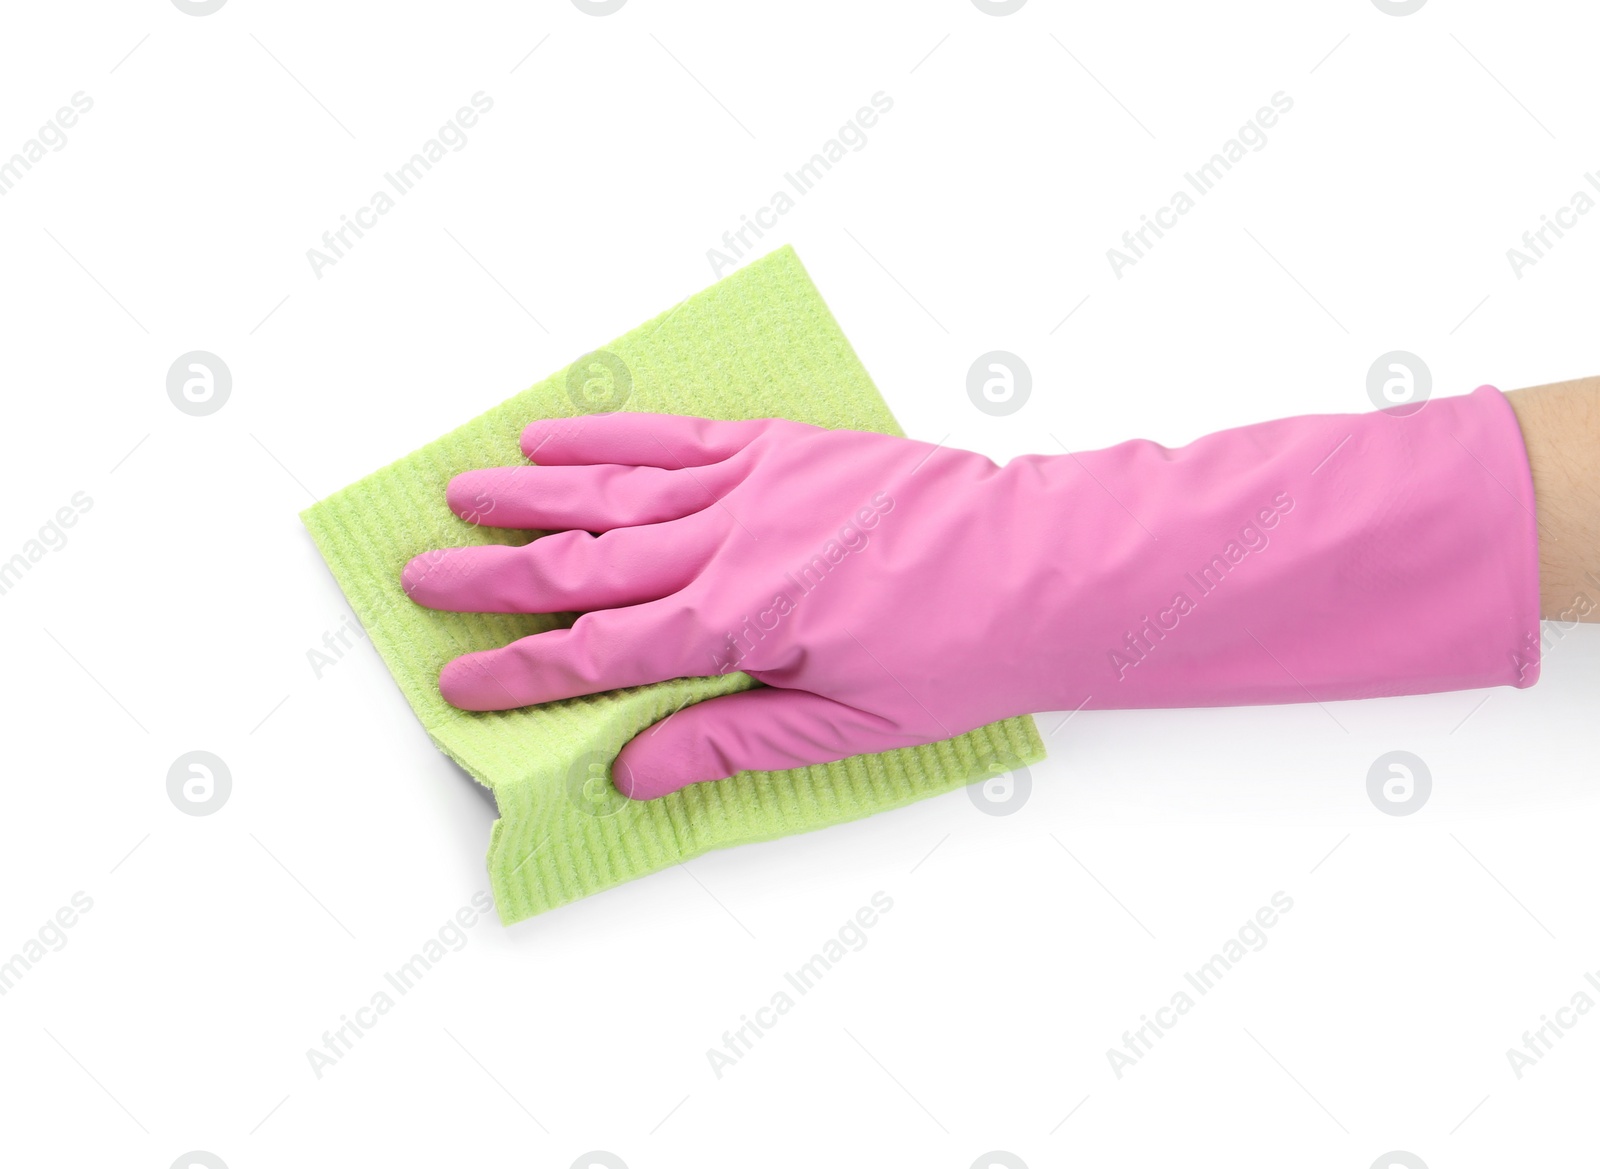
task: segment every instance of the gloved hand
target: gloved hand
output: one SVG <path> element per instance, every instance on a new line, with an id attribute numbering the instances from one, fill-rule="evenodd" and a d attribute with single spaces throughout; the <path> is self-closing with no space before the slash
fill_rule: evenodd
<path id="1" fill-rule="evenodd" d="M 1138 440 L 1097 452 L 1017 458 L 1001 468 L 981 455 L 878 434 L 826 430 L 781 420 L 725 422 L 664 415 L 612 414 L 532 423 L 521 441 L 534 466 L 468 471 L 449 484 L 448 503 L 463 519 L 496 527 L 554 530 L 524 547 L 492 545 L 425 553 L 406 566 L 401 583 L 416 603 L 452 611 L 583 613 L 572 626 L 452 660 L 439 677 L 444 698 L 465 710 L 498 710 L 680 677 L 742 670 L 767 685 L 688 707 L 624 747 L 612 775 L 624 794 L 644 799 L 748 769 L 782 769 L 948 738 L 1003 717 L 1049 710 L 1243 704 L 1333 700 L 1535 681 L 1538 667 L 1537 541 L 1528 464 L 1514 415 L 1499 392 L 1486 386 L 1469 396 L 1431 401 L 1420 413 L 1306 416 L 1221 432 L 1175 450 Z"/>

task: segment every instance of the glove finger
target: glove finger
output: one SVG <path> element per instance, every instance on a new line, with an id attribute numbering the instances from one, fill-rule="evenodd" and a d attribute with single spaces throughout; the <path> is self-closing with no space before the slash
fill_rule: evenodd
<path id="1" fill-rule="evenodd" d="M 429 551 L 410 560 L 401 576 L 402 587 L 414 602 L 432 609 L 456 612 L 513 613 L 585 612 L 639 604 L 669 596 L 693 581 L 709 557 L 715 541 L 702 537 L 709 525 L 689 519 L 633 528 L 620 528 L 595 537 L 586 531 L 561 531 L 520 546 L 494 544 Z"/>
<path id="2" fill-rule="evenodd" d="M 823 763 L 926 741 L 878 716 L 806 691 L 764 687 L 710 699 L 683 709 L 639 734 L 624 746 L 613 769 L 613 782 L 623 794 L 636 799 L 653 799 L 693 783 L 725 778 L 745 770 L 781 770 Z"/>
<path id="3" fill-rule="evenodd" d="M 473 711 L 505 710 L 676 678 L 715 673 L 714 640 L 697 630 L 691 608 L 669 600 L 585 613 L 571 627 L 531 635 L 501 648 L 465 654 L 446 664 L 439 677 L 440 693 L 452 706 Z"/>
<path id="4" fill-rule="evenodd" d="M 521 449 L 532 462 L 543 465 L 579 465 L 612 463 L 673 469 L 708 466 L 731 457 L 770 426 L 767 421 L 722 421 L 666 414 L 616 413 L 534 421 L 525 428 L 521 437 Z"/>
<path id="5" fill-rule="evenodd" d="M 673 471 L 649 467 L 599 465 L 564 467 L 496 467 L 465 472 L 454 477 L 447 488 L 447 501 L 454 514 L 475 525 L 519 529 L 605 531 L 620 527 L 659 523 L 691 515 L 717 502 L 741 478 L 739 470 L 726 466 Z"/>

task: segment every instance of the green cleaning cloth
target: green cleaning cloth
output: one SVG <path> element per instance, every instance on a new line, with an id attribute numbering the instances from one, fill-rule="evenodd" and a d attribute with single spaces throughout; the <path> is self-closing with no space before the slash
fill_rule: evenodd
<path id="1" fill-rule="evenodd" d="M 453 657 L 570 624 L 575 615 L 454 614 L 413 605 L 400 588 L 401 570 L 412 556 L 431 549 L 492 542 L 525 543 L 532 533 L 468 525 L 447 509 L 445 486 L 456 473 L 489 466 L 522 464 L 519 433 L 533 419 L 573 416 L 596 407 L 734 419 L 784 417 L 827 427 L 902 433 L 792 249 L 785 247 L 745 267 L 607 346 L 424 447 L 310 507 L 300 516 L 356 614 L 434 744 L 492 792 L 500 812 L 490 838 L 488 868 L 498 912 L 506 925 L 718 848 L 820 828 L 938 794 L 1043 758 L 1043 746 L 1030 717 L 1013 718 L 934 744 L 779 772 L 747 772 L 648 801 L 626 800 L 609 783 L 610 764 L 627 740 L 686 705 L 757 685 L 744 673 L 678 680 L 503 712 L 471 713 L 447 705 L 436 687 L 440 668 Z"/>

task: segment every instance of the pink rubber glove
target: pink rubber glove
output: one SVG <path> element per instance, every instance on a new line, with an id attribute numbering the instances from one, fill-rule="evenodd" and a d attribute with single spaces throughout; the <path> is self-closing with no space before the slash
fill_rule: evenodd
<path id="1" fill-rule="evenodd" d="M 1419 413 L 1305 416 L 1221 432 L 1174 450 L 1141 440 L 1086 454 L 1021 457 L 1000 468 L 982 455 L 897 438 L 769 420 L 740 422 L 626 413 L 532 423 L 521 446 L 540 465 L 468 471 L 451 481 L 448 502 L 462 518 L 496 527 L 563 530 L 523 546 L 470 547 L 420 555 L 405 568 L 402 585 L 418 604 L 455 611 L 584 613 L 572 626 L 452 660 L 439 677 L 443 697 L 460 708 L 493 711 L 680 677 L 743 670 L 767 686 L 690 706 L 623 749 L 612 778 L 624 794 L 644 799 L 748 769 L 782 769 L 944 739 L 1007 716 L 1037 711 L 1321 701 L 1533 682 L 1539 669 L 1537 550 L 1531 479 L 1517 421 L 1499 391 L 1485 386 L 1469 396 L 1431 401 Z"/>

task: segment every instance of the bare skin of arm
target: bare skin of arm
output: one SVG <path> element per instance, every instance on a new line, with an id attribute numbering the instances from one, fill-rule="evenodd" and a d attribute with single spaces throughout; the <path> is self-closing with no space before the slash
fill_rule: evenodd
<path id="1" fill-rule="evenodd" d="M 1600 376 L 1516 390 L 1507 395 L 1521 428 L 1530 463 L 1536 499 L 1541 589 L 1541 616 L 1547 620 L 1600 622 Z"/>

